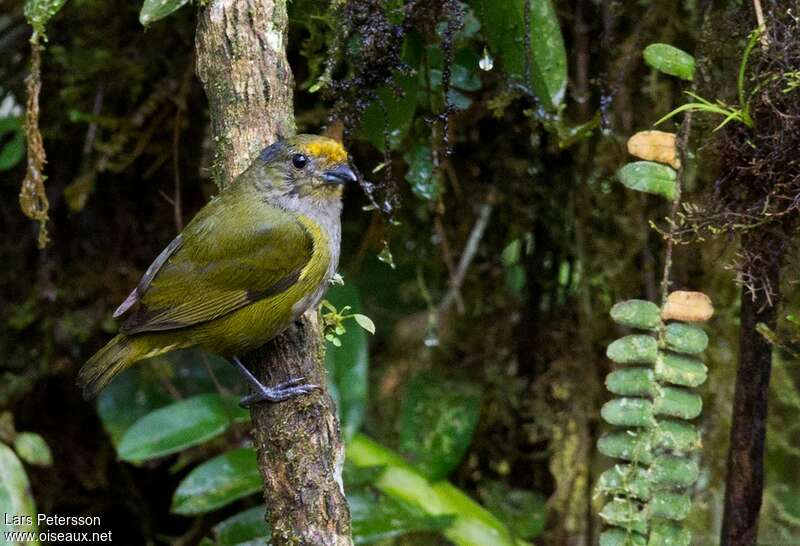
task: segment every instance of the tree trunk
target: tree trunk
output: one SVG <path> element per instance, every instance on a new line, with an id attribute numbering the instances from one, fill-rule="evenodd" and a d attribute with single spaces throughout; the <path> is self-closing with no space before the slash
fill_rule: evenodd
<path id="1" fill-rule="evenodd" d="M 256 404 L 251 410 L 259 467 L 264 483 L 264 496 L 274 545 L 352 546 L 349 512 L 341 483 L 344 450 L 334 404 L 326 389 L 324 353 L 316 310 L 310 310 L 298 323 L 269 343 L 242 359 L 262 382 L 270 386 L 298 376 L 321 387 L 321 391 L 276 404 Z M 279 137 L 293 134 L 295 129 L 292 104 L 293 80 L 285 50 L 288 20 L 285 0 L 211 0 L 200 12 L 196 40 L 198 73 L 208 97 L 215 150 L 213 175 L 220 189 L 246 168 L 259 151 Z"/>
<path id="2" fill-rule="evenodd" d="M 728 469 L 721 539 L 721 546 L 755 546 L 757 542 L 759 512 L 761 507 L 764 482 L 764 456 L 769 386 L 772 361 L 772 346 L 755 328 L 761 322 L 771 328 L 775 326 L 776 310 L 775 301 L 769 302 L 763 292 L 757 292 L 754 299 L 743 286 L 741 297 L 739 355 L 734 398 L 732 424 L 728 457 Z M 746 237 L 742 244 L 756 250 L 770 247 L 770 237 Z M 770 285 L 777 290 L 779 286 L 780 261 L 776 260 L 767 266 Z"/>

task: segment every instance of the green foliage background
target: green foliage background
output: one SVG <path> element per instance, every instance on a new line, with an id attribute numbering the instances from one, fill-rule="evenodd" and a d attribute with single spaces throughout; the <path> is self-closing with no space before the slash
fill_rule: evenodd
<path id="1" fill-rule="evenodd" d="M 683 102 L 684 83 L 647 66 L 641 55 L 646 45 L 662 41 L 695 52 L 709 95 L 736 103 L 734 71 L 751 22 L 731 19 L 729 35 L 709 35 L 702 4 L 692 0 L 596 2 L 533 0 L 424 2 L 406 13 L 398 0 L 323 3 L 290 1 L 289 55 L 298 85 L 295 98 L 299 131 L 345 130 L 356 166 L 376 185 L 378 202 L 395 204 L 391 222 L 358 190 L 346 194 L 342 271 L 346 285 L 332 289 L 328 300 L 372 317 L 378 329 L 373 337 L 349 321 L 338 348 L 329 343 L 327 362 L 349 449 L 345 480 L 357 541 L 390 544 L 490 544 L 482 533 L 497 531 L 493 544 L 592 544 L 601 528 L 591 484 L 610 463 L 594 447 L 604 429 L 599 409 L 607 399 L 605 346 L 623 332 L 607 316 L 612 303 L 633 297 L 657 301 L 664 241 L 648 224 L 669 214 L 667 201 L 628 190 L 616 181 L 615 172 L 629 160 L 624 141 Z M 0 508 L 63 514 L 97 514 L 129 544 L 241 544 L 265 535 L 247 415 L 234 404 L 244 387 L 229 364 L 199 352 L 182 352 L 139 365 L 116 379 L 95 404 L 82 401 L 73 381 L 78 368 L 116 329 L 110 314 L 157 252 L 216 190 L 209 176 L 211 158 L 205 97 L 193 73 L 195 5 L 182 1 L 143 3 L 70 0 L 47 25 L 42 74 L 41 127 L 48 156 L 47 173 L 51 245 L 39 252 L 36 227 L 18 211 L 17 197 L 24 172 L 22 118 L 30 32 L 19 0 L 5 3 L 0 25 L 0 264 L 0 441 L 4 484 Z M 705 438 L 690 525 L 697 544 L 715 544 L 720 522 L 738 320 L 738 288 L 728 264 L 735 253 L 735 235 L 675 249 L 674 287 L 702 290 L 713 298 L 718 313 L 709 325 L 708 381 L 700 390 L 705 410 L 696 423 Z M 799 359 L 788 349 L 775 358 L 768 444 L 768 483 L 760 530 L 765 544 L 800 540 Z M 713 119 L 695 130 L 697 157 L 688 168 L 684 200 L 701 202 L 712 190 L 718 163 L 713 146 L 702 146 L 716 124 Z M 779 335 L 791 349 L 800 313 L 794 257 L 785 271 Z"/>

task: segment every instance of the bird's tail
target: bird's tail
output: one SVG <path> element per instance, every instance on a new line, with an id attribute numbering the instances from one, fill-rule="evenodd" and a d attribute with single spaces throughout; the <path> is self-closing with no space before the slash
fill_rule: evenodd
<path id="1" fill-rule="evenodd" d="M 156 350 L 148 350 L 148 345 L 144 339 L 132 338 L 125 335 L 117 335 L 85 363 L 78 374 L 77 383 L 82 388 L 84 398 L 88 400 L 96 396 L 110 381 L 115 375 L 128 368 L 135 362 L 166 351 Z"/>

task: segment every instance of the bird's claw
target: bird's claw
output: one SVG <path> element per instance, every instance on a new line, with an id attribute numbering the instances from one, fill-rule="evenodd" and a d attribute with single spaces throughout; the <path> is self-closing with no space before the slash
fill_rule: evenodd
<path id="1" fill-rule="evenodd" d="M 311 384 L 300 385 L 304 378 L 293 378 L 272 388 L 263 386 L 242 399 L 239 403 L 240 406 L 246 409 L 260 402 L 281 402 L 320 389 L 319 386 Z"/>

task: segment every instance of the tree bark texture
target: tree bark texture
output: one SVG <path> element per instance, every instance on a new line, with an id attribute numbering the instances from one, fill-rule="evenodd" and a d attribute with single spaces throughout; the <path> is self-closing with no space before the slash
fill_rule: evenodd
<path id="1" fill-rule="evenodd" d="M 735 387 L 724 510 L 721 539 L 721 546 L 753 546 L 757 544 L 758 522 L 764 484 L 764 457 L 769 387 L 772 362 L 772 346 L 756 329 L 757 324 L 763 323 L 774 330 L 776 314 L 775 302 L 769 302 L 763 292 L 758 292 L 754 299 L 743 286 L 741 297 L 739 356 Z M 777 289 L 779 285 L 780 260 L 769 265 L 768 273 L 770 285 Z M 748 236 L 742 244 L 769 245 L 769 237 L 762 237 L 754 241 Z"/>
<path id="2" fill-rule="evenodd" d="M 276 404 L 257 404 L 250 409 L 259 467 L 264 484 L 264 496 L 274 545 L 352 546 L 349 511 L 341 482 L 344 451 L 334 404 L 327 391 L 321 330 L 314 310 L 309 310 L 298 323 L 261 348 L 242 358 L 262 383 L 273 385 L 298 377 L 321 387 L 321 391 Z M 213 177 L 221 188 L 246 168 L 260 151 L 279 137 L 294 134 L 293 79 L 285 50 L 288 20 L 285 0 L 211 0 L 201 11 L 196 35 L 197 71 L 208 97 L 215 150 Z"/>

